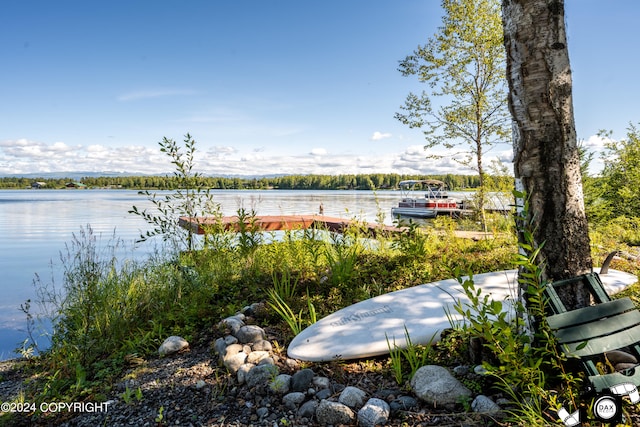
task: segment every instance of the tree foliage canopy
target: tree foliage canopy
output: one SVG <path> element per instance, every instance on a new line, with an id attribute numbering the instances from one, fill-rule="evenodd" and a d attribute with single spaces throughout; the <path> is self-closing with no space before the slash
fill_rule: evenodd
<path id="1" fill-rule="evenodd" d="M 605 202 L 610 216 L 640 217 L 640 129 L 630 123 L 627 133 L 627 138 L 619 141 L 608 140 L 605 146 L 604 168 L 602 174 L 603 181 L 600 196 Z M 609 136 L 607 132 L 601 132 L 600 136 Z"/>
<path id="2" fill-rule="evenodd" d="M 468 147 L 457 154 L 464 154 L 461 163 L 478 171 L 482 179 L 483 170 L 482 157 L 487 148 L 494 143 L 508 140 L 509 130 L 506 97 L 505 60 L 502 25 L 499 2 L 495 0 L 443 0 L 442 5 L 444 10 L 443 25 L 438 33 L 400 62 L 399 71 L 405 76 L 416 75 L 420 81 L 428 84 L 430 90 L 418 94 L 410 93 L 396 118 L 411 127 L 423 129 L 426 141 L 425 150 L 441 145 L 449 149 L 456 147 Z M 435 106 L 434 98 L 442 100 L 442 105 Z"/>

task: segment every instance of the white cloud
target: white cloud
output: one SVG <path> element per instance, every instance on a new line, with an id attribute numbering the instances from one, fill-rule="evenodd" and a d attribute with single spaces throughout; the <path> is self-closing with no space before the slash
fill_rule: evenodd
<path id="1" fill-rule="evenodd" d="M 500 161 L 502 163 L 509 163 L 513 162 L 513 149 L 509 149 L 507 150 L 503 150 L 496 153 L 496 159 Z"/>
<path id="2" fill-rule="evenodd" d="M 104 153 L 108 151 L 108 149 L 101 145 L 95 144 L 93 145 L 89 145 L 86 150 L 87 152 L 92 153 Z"/>
<path id="3" fill-rule="evenodd" d="M 12 140 L 8 140 L 0 141 L 0 147 L 9 147 L 26 146 L 31 144 L 32 143 L 28 140 L 23 138 L 24 139 Z"/>
<path id="4" fill-rule="evenodd" d="M 371 139 L 371 140 L 375 141 L 384 139 L 389 138 L 393 135 L 390 133 L 382 133 L 378 131 L 375 131 L 372 136 Z"/>
<path id="5" fill-rule="evenodd" d="M 57 142 L 50 144 L 22 139 L 13 141 L 7 140 L 0 142 L 0 174 L 21 174 L 43 172 L 61 172 L 84 171 L 92 172 L 111 171 L 124 171 L 134 173 L 163 173 L 172 169 L 169 160 L 155 148 L 149 148 L 141 146 L 132 146 L 106 147 L 101 145 L 75 146 L 70 146 L 63 142 Z"/>
<path id="6" fill-rule="evenodd" d="M 234 147 L 228 146 L 215 146 L 207 149 L 207 157 L 212 157 L 217 159 L 224 158 L 234 154 L 238 151 Z"/>
<path id="7" fill-rule="evenodd" d="M 62 142 L 55 142 L 51 147 L 51 151 L 54 152 L 67 152 L 73 150 L 73 149 L 66 144 Z"/>
<path id="8" fill-rule="evenodd" d="M 614 142 L 613 140 L 607 137 L 603 137 L 596 135 L 591 135 L 588 139 L 583 141 L 583 146 L 593 151 L 599 151 L 603 149 L 606 143 Z"/>
<path id="9" fill-rule="evenodd" d="M 411 156 L 416 156 L 416 155 L 424 157 L 426 156 L 426 153 L 424 149 L 424 146 L 420 145 L 410 145 L 412 146 L 408 146 L 405 150 L 405 154 Z"/>
<path id="10" fill-rule="evenodd" d="M 593 157 L 589 167 L 589 174 L 592 176 L 596 176 L 600 174 L 604 167 L 605 148 L 605 144 L 616 142 L 616 140 L 606 137 L 602 137 L 598 135 L 591 135 L 588 139 L 581 141 L 582 145 L 588 152 L 597 154 Z"/>
<path id="11" fill-rule="evenodd" d="M 271 154 L 269 149 L 250 147 L 246 149 L 229 145 L 208 146 L 196 151 L 195 159 L 196 171 L 208 175 L 260 175 L 283 174 L 330 174 L 375 173 L 422 174 L 472 173 L 450 158 L 433 159 L 427 157 L 422 145 L 400 146 L 396 152 L 367 154 L 359 153 L 333 153 L 324 148 L 312 148 L 298 154 L 289 150 L 283 154 Z M 169 158 L 156 147 L 136 145 L 112 146 L 98 144 L 70 146 L 62 142 L 48 144 L 41 142 L 23 139 L 0 141 L 0 175 L 46 172 L 63 172 L 84 171 L 91 172 L 118 171 L 126 173 L 161 174 L 171 173 L 173 169 Z"/>

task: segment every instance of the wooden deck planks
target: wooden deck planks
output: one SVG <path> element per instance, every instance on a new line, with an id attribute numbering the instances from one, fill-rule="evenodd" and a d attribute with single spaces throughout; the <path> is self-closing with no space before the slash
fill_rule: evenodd
<path id="1" fill-rule="evenodd" d="M 292 230 L 313 228 L 324 229 L 335 232 L 343 232 L 348 226 L 355 225 L 356 221 L 339 218 L 320 215 L 279 215 L 277 216 L 260 216 L 252 217 L 255 226 L 264 231 Z M 233 230 L 238 231 L 240 228 L 240 219 L 236 216 L 230 216 L 221 218 L 207 217 L 194 218 L 180 217 L 180 226 L 187 228 L 191 228 L 199 234 L 204 234 L 207 227 L 218 223 L 223 226 L 226 230 Z M 384 226 L 372 223 L 367 223 L 363 226 L 372 232 L 386 231 L 395 232 L 401 231 L 400 227 Z M 250 223 L 246 221 L 244 223 L 247 227 Z"/>

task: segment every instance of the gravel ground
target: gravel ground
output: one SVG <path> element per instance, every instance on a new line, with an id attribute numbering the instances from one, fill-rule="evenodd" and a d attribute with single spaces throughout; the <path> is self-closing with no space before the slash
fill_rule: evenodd
<path id="1" fill-rule="evenodd" d="M 114 386 L 106 404 L 89 400 L 78 410 L 63 409 L 45 414 L 25 415 L 18 414 L 9 420 L 0 411 L 0 426 L 204 426 L 236 427 L 243 426 L 269 427 L 290 426 L 315 426 L 314 421 L 296 417 L 295 412 L 282 405 L 282 396 L 238 384 L 234 377 L 218 366 L 218 357 L 212 353 L 211 345 L 216 337 L 210 336 L 185 351 L 163 358 L 154 358 L 147 360 L 132 358 L 130 370 Z M 337 393 L 346 386 L 355 386 L 366 392 L 369 397 L 377 397 L 390 402 L 397 396 L 411 394 L 402 389 L 387 375 L 383 375 L 385 358 L 348 363 L 342 362 L 301 365 L 283 356 L 276 360 L 280 372 L 291 374 L 302 368 L 311 368 L 316 374 L 329 378 Z M 465 412 L 460 407 L 454 411 L 429 407 L 423 403 L 406 411 L 399 411 L 392 414 L 387 426 L 453 426 L 462 427 L 503 425 L 489 418 Z M 0 403 L 16 399 L 27 376 L 20 363 L 0 361 Z M 630 425 L 640 425 L 637 407 L 629 404 L 625 407 Z"/>
<path id="2" fill-rule="evenodd" d="M 233 377 L 217 367 L 217 357 L 213 355 L 208 345 L 203 345 L 166 358 L 144 361 L 133 367 L 115 387 L 106 406 L 95 411 L 77 412 L 65 410 L 44 415 L 14 417 L 8 424 L 0 415 L 0 425 L 35 426 L 223 426 L 229 427 L 242 426 L 314 426 L 313 421 L 296 418 L 295 413 L 281 404 L 281 396 L 260 393 L 238 385 Z M 360 363 L 327 364 L 307 366 L 328 377 L 336 384 L 357 386 L 372 396 L 390 399 L 395 394 L 406 394 L 406 390 L 399 389 L 395 383 L 382 375 L 366 371 Z M 462 412 L 458 414 L 422 407 L 394 414 L 387 426 L 468 426 L 491 425 L 488 420 L 474 419 L 472 415 Z M 16 396 L 25 375 L 12 362 L 1 362 L 0 367 L 0 396 Z M 293 373 L 298 369 L 290 364 L 279 363 L 280 372 Z M 268 407 L 268 413 L 259 417 L 256 413 L 257 407 Z"/>

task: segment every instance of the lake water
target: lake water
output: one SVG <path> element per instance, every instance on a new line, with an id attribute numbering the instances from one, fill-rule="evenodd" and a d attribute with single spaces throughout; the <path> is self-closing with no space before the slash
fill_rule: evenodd
<path id="1" fill-rule="evenodd" d="M 26 338 L 26 317 L 20 310 L 20 305 L 28 299 L 36 300 L 33 282 L 36 273 L 46 282 L 50 282 L 52 275 L 60 286 L 61 269 L 60 254 L 73 237 L 89 224 L 101 243 L 109 243 L 114 234 L 128 246 L 127 256 L 143 257 L 154 249 L 151 243 L 134 248 L 133 241 L 144 231 L 151 228 L 138 216 L 127 213 L 134 205 L 141 209 L 153 207 L 145 196 L 138 195 L 138 191 L 120 190 L 29 190 L 0 190 L 0 291 L 2 295 L 0 302 L 0 360 L 15 357 L 14 349 Z M 325 215 L 350 219 L 355 217 L 375 223 L 377 214 L 385 214 L 385 224 L 392 224 L 390 210 L 400 196 L 398 191 L 371 192 L 367 191 L 302 191 L 274 190 L 252 191 L 218 190 L 212 192 L 216 202 L 220 203 L 224 215 L 234 215 L 239 208 L 254 209 L 258 215 L 315 214 L 323 204 Z"/>

